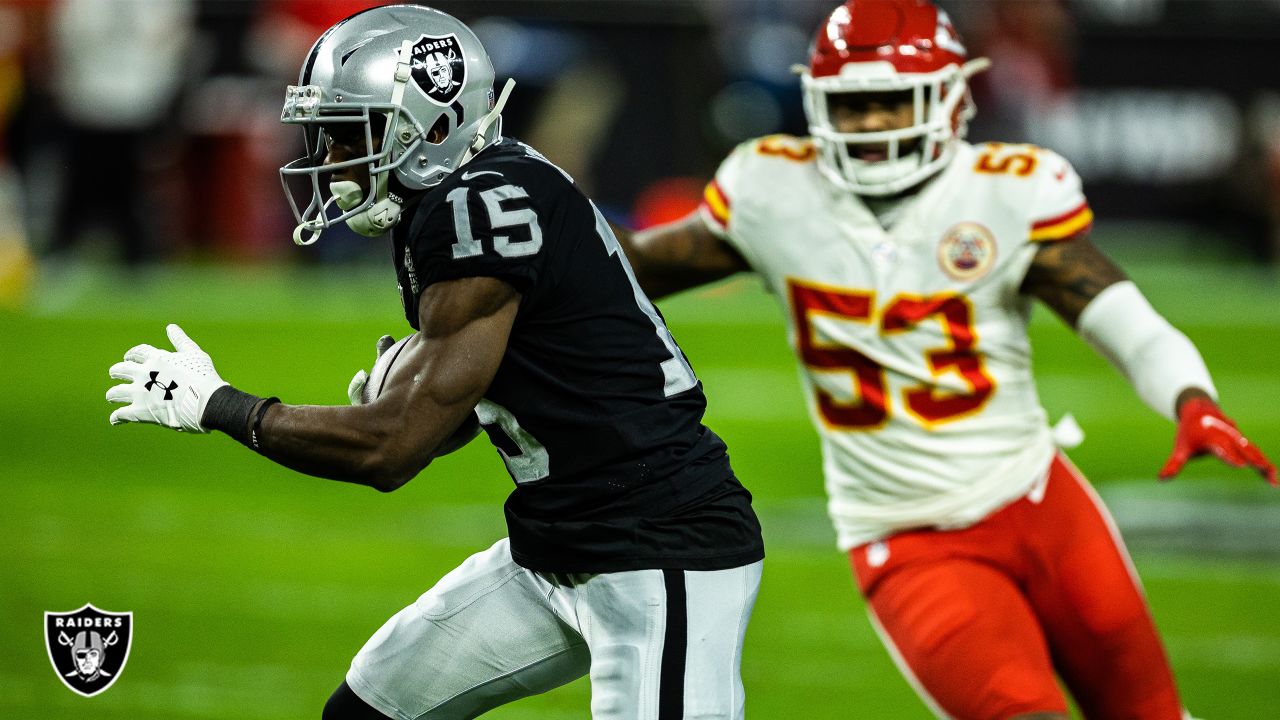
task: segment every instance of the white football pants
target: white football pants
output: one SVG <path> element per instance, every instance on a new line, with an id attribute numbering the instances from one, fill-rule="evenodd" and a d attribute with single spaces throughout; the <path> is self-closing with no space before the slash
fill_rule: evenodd
<path id="1" fill-rule="evenodd" d="M 719 571 L 645 570 L 598 574 L 568 575 L 533 572 L 513 563 L 506 538 L 469 558 L 418 599 L 386 622 L 355 656 L 345 681 L 368 704 L 397 720 L 461 720 L 475 717 L 497 706 L 560 686 L 589 673 L 591 684 L 592 720 L 740 720 L 745 714 L 740 668 L 744 636 L 759 586 L 762 562 Z"/>

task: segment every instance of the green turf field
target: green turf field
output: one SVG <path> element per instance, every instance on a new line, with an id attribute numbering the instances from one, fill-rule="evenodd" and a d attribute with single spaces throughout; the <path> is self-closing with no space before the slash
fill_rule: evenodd
<path id="1" fill-rule="evenodd" d="M 370 362 L 377 335 L 404 332 L 393 281 L 383 268 L 342 271 L 212 268 L 126 275 L 87 267 L 44 272 L 27 312 L 0 316 L 0 548 L 0 719 L 314 718 L 358 647 L 385 620 L 450 568 L 504 534 L 500 504 L 511 484 L 493 451 L 479 441 L 394 494 L 294 475 L 253 455 L 224 437 L 192 437 L 143 426 L 108 427 L 107 369 L 132 343 L 164 343 L 164 323 L 176 320 L 213 355 L 222 376 L 244 389 L 299 403 L 340 403 L 352 372 Z M 744 667 L 750 717 L 761 719 L 923 718 L 928 716 L 873 635 L 823 512 L 816 437 L 810 430 L 776 307 L 747 281 L 662 304 L 671 326 L 704 381 L 711 402 L 708 423 L 728 441 L 739 475 L 755 493 L 769 544 L 764 583 L 748 637 Z M 1280 495 L 1247 473 L 1200 460 L 1176 483 L 1160 486 L 1153 479 L 1170 446 L 1173 427 L 1141 405 L 1120 377 L 1049 316 L 1038 315 L 1032 329 L 1043 399 L 1053 417 L 1070 410 L 1089 436 L 1072 456 L 1117 507 L 1191 711 L 1208 720 L 1275 718 L 1280 707 Z M 1149 262 L 1129 267 L 1157 306 L 1200 345 L 1232 415 L 1273 458 L 1280 453 L 1280 288 L 1271 274 L 1222 266 L 1195 269 Z M 136 635 L 127 667 L 116 686 L 91 700 L 70 693 L 55 677 L 42 642 L 43 612 L 72 610 L 88 602 L 108 610 L 135 612 Z M 504 720 L 587 718 L 588 685 L 581 682 L 490 714 Z"/>

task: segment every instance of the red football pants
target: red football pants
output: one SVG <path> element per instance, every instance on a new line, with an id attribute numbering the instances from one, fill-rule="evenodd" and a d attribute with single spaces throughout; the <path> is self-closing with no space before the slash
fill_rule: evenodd
<path id="1" fill-rule="evenodd" d="M 850 550 L 853 568 L 875 624 L 903 672 L 936 714 L 961 720 L 997 720 L 1033 712 L 1066 712 L 1067 705 L 1054 676 L 1057 671 L 1087 719 L 1180 720 L 1182 712 L 1172 673 L 1126 551 L 1105 508 L 1076 468 L 1060 455 L 1052 463 L 1042 497 L 1036 490 L 966 530 L 912 530 Z"/>

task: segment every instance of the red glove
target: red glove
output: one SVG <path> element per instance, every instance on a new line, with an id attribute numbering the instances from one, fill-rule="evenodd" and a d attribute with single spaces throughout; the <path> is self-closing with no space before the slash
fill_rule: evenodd
<path id="1" fill-rule="evenodd" d="M 1180 413 L 1180 418 L 1173 452 L 1158 475 L 1161 480 L 1168 480 L 1175 476 L 1189 459 L 1211 453 L 1230 465 L 1237 467 L 1252 466 L 1273 486 L 1280 487 L 1277 477 L 1277 469 L 1263 454 L 1260 450 L 1241 434 L 1233 421 L 1226 417 L 1212 400 L 1198 396 L 1183 403 Z"/>

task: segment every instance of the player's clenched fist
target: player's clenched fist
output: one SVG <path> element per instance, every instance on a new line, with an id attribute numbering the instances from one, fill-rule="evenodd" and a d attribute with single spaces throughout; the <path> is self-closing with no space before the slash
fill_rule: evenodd
<path id="1" fill-rule="evenodd" d="M 1255 468 L 1273 486 L 1278 486 L 1276 467 L 1239 431 L 1234 422 L 1225 416 L 1213 401 L 1205 398 L 1195 398 L 1185 402 L 1180 412 L 1178 429 L 1172 453 L 1159 475 L 1162 480 L 1168 480 L 1175 476 L 1190 458 L 1212 453 L 1228 464 L 1239 467 L 1248 466 Z"/>
<path id="2" fill-rule="evenodd" d="M 228 385 L 217 373 L 209 356 L 174 323 L 166 327 L 168 338 L 175 348 L 172 352 L 144 344 L 135 346 L 126 353 L 123 360 L 109 369 L 110 378 L 127 381 L 113 386 L 105 394 L 109 402 L 126 404 L 110 414 L 111 425 L 129 422 L 152 423 L 187 432 L 205 433 L 209 430 L 200 423 L 210 397 L 216 389 Z"/>

